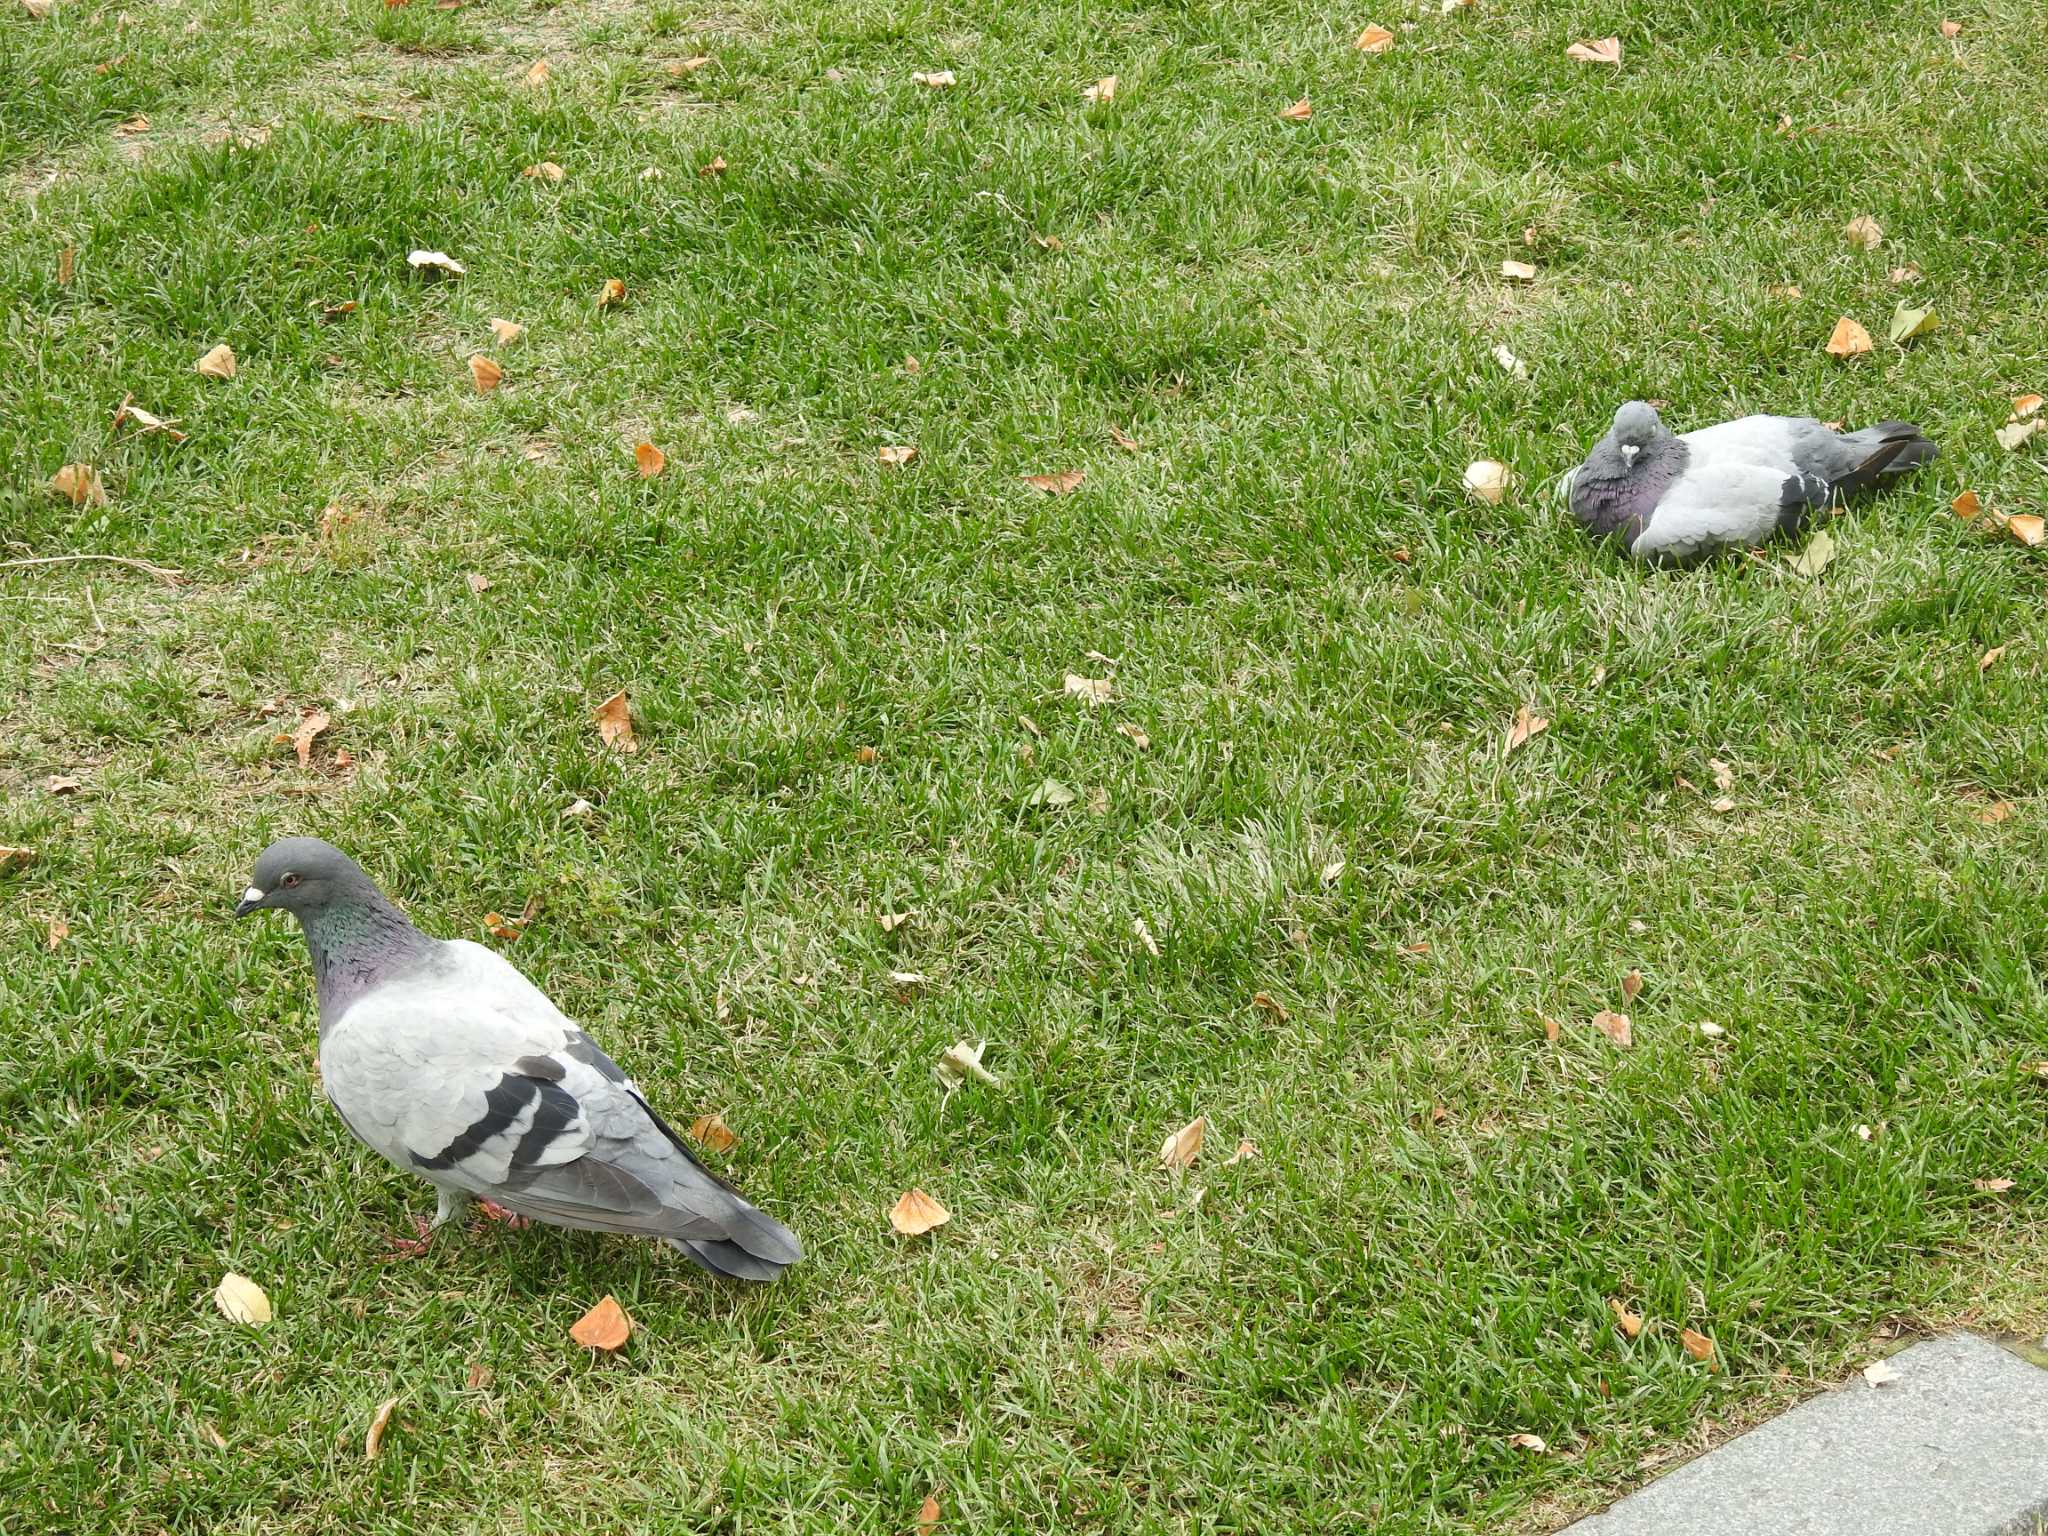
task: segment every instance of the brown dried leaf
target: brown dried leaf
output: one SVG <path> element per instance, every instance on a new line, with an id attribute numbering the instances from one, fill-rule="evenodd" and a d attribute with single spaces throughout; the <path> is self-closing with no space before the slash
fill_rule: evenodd
<path id="1" fill-rule="evenodd" d="M 1607 1303 L 1614 1317 L 1617 1326 L 1624 1336 L 1630 1339 L 1636 1339 L 1640 1334 L 1645 1324 L 1642 1316 L 1632 1311 L 1619 1299 L 1610 1298 Z"/>
<path id="2" fill-rule="evenodd" d="M 523 931 L 523 925 L 492 910 L 484 915 L 483 924 L 487 932 L 493 937 L 506 941 L 517 940 Z"/>
<path id="3" fill-rule="evenodd" d="M 711 57 L 700 55 L 668 63 L 665 67 L 667 73 L 676 77 L 695 72 L 712 62 Z"/>
<path id="4" fill-rule="evenodd" d="M 524 75 L 524 82 L 528 87 L 537 88 L 548 84 L 552 75 L 551 67 L 546 58 L 542 57 L 535 60 Z"/>
<path id="5" fill-rule="evenodd" d="M 1874 218 L 1866 213 L 1855 217 L 1844 226 L 1843 235 L 1850 245 L 1862 250 L 1869 251 L 1880 248 L 1884 239 L 1883 229 Z"/>
<path id="6" fill-rule="evenodd" d="M 1541 1437 L 1527 1432 L 1519 1432 L 1508 1437 L 1507 1443 L 1512 1448 L 1526 1450 L 1536 1454 L 1545 1454 L 1548 1450 L 1547 1442 Z"/>
<path id="7" fill-rule="evenodd" d="M 1710 1372 L 1718 1369 L 1715 1344 L 1711 1338 L 1691 1329 L 1681 1329 L 1680 1339 L 1686 1353 L 1695 1359 L 1706 1363 Z"/>
<path id="8" fill-rule="evenodd" d="M 1469 464 L 1463 473 L 1463 484 L 1469 493 L 1489 504 L 1499 504 L 1512 483 L 1512 472 L 1506 464 L 1491 460 L 1480 460 Z"/>
<path id="9" fill-rule="evenodd" d="M 714 1112 L 701 1115 L 694 1119 L 689 1129 L 692 1138 L 713 1152 L 722 1153 L 737 1145 L 739 1139 L 724 1121 L 721 1113 Z"/>
<path id="10" fill-rule="evenodd" d="M 1980 675 L 1999 661 L 2007 653 L 2008 645 L 2000 645 L 1986 650 L 1979 659 L 1977 666 Z"/>
<path id="11" fill-rule="evenodd" d="M 1622 58 L 1622 46 L 1618 37 L 1610 37 L 1595 40 L 1575 42 L 1567 47 L 1566 56 L 1574 61 L 1618 66 Z"/>
<path id="12" fill-rule="evenodd" d="M 495 361 L 482 354 L 474 354 L 467 360 L 476 390 L 481 394 L 486 394 L 498 387 L 503 377 L 503 370 Z"/>
<path id="13" fill-rule="evenodd" d="M 855 756 L 856 762 L 862 765 L 873 765 L 878 759 L 878 751 L 874 746 L 864 744 L 856 749 Z"/>
<path id="14" fill-rule="evenodd" d="M 194 370 L 204 376 L 224 380 L 234 379 L 237 372 L 236 358 L 230 346 L 222 342 L 205 353 L 194 365 Z"/>
<path id="15" fill-rule="evenodd" d="M 1952 508 L 1959 518 L 1966 520 L 1974 518 L 1981 510 L 1981 500 L 1974 490 L 1965 490 L 1952 500 Z"/>
<path id="16" fill-rule="evenodd" d="M 643 441 L 635 445 L 634 456 L 639 476 L 645 480 L 662 474 L 666 463 L 665 454 L 650 442 Z"/>
<path id="17" fill-rule="evenodd" d="M 1150 738 L 1144 730 L 1133 722 L 1124 721 L 1118 723 L 1117 730 L 1131 741 L 1138 750 L 1143 751 L 1149 748 Z"/>
<path id="18" fill-rule="evenodd" d="M 2016 1180 L 1999 1176 L 1998 1178 L 1980 1178 L 1972 1181 L 1974 1190 L 1985 1193 L 2003 1193 L 2015 1187 Z"/>
<path id="19" fill-rule="evenodd" d="M 335 321 L 357 311 L 359 305 L 357 301 L 351 300 L 329 305 L 323 305 L 321 310 L 323 321 Z"/>
<path id="20" fill-rule="evenodd" d="M 1874 343 L 1868 331 L 1853 318 L 1843 316 L 1838 319 L 1823 349 L 1836 358 L 1846 359 L 1869 353 L 1874 349 Z"/>
<path id="21" fill-rule="evenodd" d="M 884 445 L 877 448 L 877 458 L 882 465 L 896 467 L 907 465 L 916 457 L 918 450 L 914 445 Z"/>
<path id="22" fill-rule="evenodd" d="M 96 469 L 91 464 L 75 463 L 63 466 L 51 478 L 49 485 L 56 494 L 65 497 L 78 506 L 106 506 L 108 501 L 107 493 Z"/>
<path id="23" fill-rule="evenodd" d="M 69 936 L 71 931 L 68 923 L 62 917 L 52 917 L 48 922 L 46 938 L 46 949 L 53 952 L 58 949 Z"/>
<path id="24" fill-rule="evenodd" d="M 550 161 L 542 161 L 523 167 L 521 174 L 523 178 L 546 181 L 551 184 L 558 184 L 565 179 L 566 171 L 560 164 Z"/>
<path id="25" fill-rule="evenodd" d="M 948 1222 L 951 1214 L 941 1203 L 918 1188 L 912 1188 L 903 1194 L 889 1212 L 889 1224 L 899 1234 L 911 1237 L 922 1235 Z"/>
<path id="26" fill-rule="evenodd" d="M 317 708 L 302 709 L 299 723 L 289 739 L 300 767 L 305 768 L 309 766 L 314 739 L 331 726 L 331 718 L 326 712 Z"/>
<path id="27" fill-rule="evenodd" d="M 2007 531 L 2026 547 L 2040 547 L 2048 536 L 2048 525 L 2041 516 L 2029 514 L 2016 514 L 2006 520 Z"/>
<path id="28" fill-rule="evenodd" d="M 271 1321 L 273 1314 L 269 1298 L 261 1286 L 239 1273 L 229 1272 L 223 1276 L 214 1293 L 214 1301 L 219 1311 L 231 1321 L 259 1328 Z"/>
<path id="29" fill-rule="evenodd" d="M 36 849 L 29 847 L 0 845 L 0 872 L 24 867 L 33 862 L 36 856 Z"/>
<path id="30" fill-rule="evenodd" d="M 1547 731 L 1551 722 L 1546 718 L 1535 714 L 1531 706 L 1524 704 L 1517 711 L 1506 738 L 1504 754 L 1511 754 L 1535 736 Z"/>
<path id="31" fill-rule="evenodd" d="M 1632 1025 L 1628 1015 L 1609 1010 L 1601 1010 L 1593 1016 L 1591 1022 L 1596 1029 L 1618 1047 L 1626 1048 L 1632 1046 Z"/>
<path id="32" fill-rule="evenodd" d="M 1953 20 L 1942 20 L 1939 28 L 1941 35 L 1945 38 L 1952 39 L 1958 36 L 1962 28 L 1960 23 Z"/>
<path id="33" fill-rule="evenodd" d="M 1143 451 L 1142 446 L 1134 437 L 1113 424 L 1108 427 L 1108 433 L 1114 445 L 1127 452 L 1135 453 Z"/>
<path id="34" fill-rule="evenodd" d="M 2011 419 L 2017 421 L 2029 418 L 2041 411 L 2045 398 L 2039 393 L 2030 393 L 2014 398 L 2011 403 Z"/>
<path id="35" fill-rule="evenodd" d="M 1231 1166 L 1260 1156 L 1258 1148 L 1249 1139 L 1241 1139 L 1231 1156 L 1225 1160 L 1224 1166 Z"/>
<path id="36" fill-rule="evenodd" d="M 492 318 L 489 323 L 490 329 L 496 341 L 501 345 L 508 345 L 520 339 L 525 334 L 525 327 L 521 324 L 507 319 Z"/>
<path id="37" fill-rule="evenodd" d="M 716 156 L 710 161 L 700 167 L 698 171 L 699 176 L 703 178 L 714 178 L 723 174 L 729 167 L 723 156 Z"/>
<path id="38" fill-rule="evenodd" d="M 607 1352 L 615 1352 L 624 1346 L 632 1332 L 632 1321 L 614 1297 L 607 1294 L 571 1327 L 570 1336 L 574 1342 L 586 1348 Z"/>
<path id="39" fill-rule="evenodd" d="M 1305 122 L 1311 118 L 1313 109 L 1307 97 L 1297 100 L 1282 110 L 1279 115 L 1282 119 L 1297 122 Z"/>
<path id="40" fill-rule="evenodd" d="M 1085 471 L 1077 469 L 1051 474 L 1035 474 L 1022 476 L 1024 483 L 1034 489 L 1056 496 L 1068 495 L 1078 488 L 1085 478 Z"/>
<path id="41" fill-rule="evenodd" d="M 622 279 L 614 278 L 607 278 L 602 285 L 597 300 L 597 306 L 602 309 L 623 305 L 626 297 L 626 287 Z"/>
<path id="42" fill-rule="evenodd" d="M 638 751 L 627 691 L 622 689 L 602 701 L 593 711 L 602 744 L 630 754 Z"/>
<path id="43" fill-rule="evenodd" d="M 1167 1137 L 1161 1147 L 1160 1160 L 1162 1166 L 1172 1169 L 1182 1169 L 1192 1165 L 1201 1150 L 1207 1127 L 1206 1117 L 1198 1117 Z"/>
<path id="44" fill-rule="evenodd" d="M 1502 261 L 1500 267 L 1500 275 L 1505 279 L 1524 282 L 1533 281 L 1537 275 L 1537 270 L 1533 264 L 1509 258 Z"/>
<path id="45" fill-rule="evenodd" d="M 1799 285 L 1792 283 L 1775 283 L 1766 286 L 1765 292 L 1768 296 L 1784 300 L 1798 300 L 1804 295 Z"/>
<path id="46" fill-rule="evenodd" d="M 495 1374 L 492 1368 L 480 1362 L 472 1362 L 467 1369 L 465 1380 L 467 1391 L 486 1391 L 493 1383 Z"/>
<path id="47" fill-rule="evenodd" d="M 1063 676 L 1063 692 L 1068 696 L 1078 698 L 1092 705 L 1106 704 L 1114 699 L 1114 681 L 1108 678 L 1094 679 L 1069 672 Z"/>
<path id="48" fill-rule="evenodd" d="M 1621 989 L 1625 1001 L 1631 1002 L 1643 991 L 1644 979 L 1638 969 L 1632 969 L 1622 978 Z"/>
<path id="49" fill-rule="evenodd" d="M 118 428 L 125 423 L 133 423 L 143 434 L 160 433 L 168 436 L 175 442 L 186 441 L 186 434 L 176 429 L 176 419 L 161 418 L 146 410 L 133 404 L 132 399 L 125 399 L 115 414 L 113 425 Z"/>
<path id="50" fill-rule="evenodd" d="M 66 246 L 59 253 L 57 267 L 57 281 L 60 286 L 69 286 L 73 280 L 75 270 L 76 252 L 75 246 Z"/>
<path id="51" fill-rule="evenodd" d="M 1118 87 L 1118 79 L 1114 74 L 1101 78 L 1083 90 L 1084 100 L 1091 105 L 1104 105 L 1114 100 Z"/>
<path id="52" fill-rule="evenodd" d="M 2011 803 L 2002 799 L 1996 799 L 1978 808 L 1973 811 L 1974 818 L 1983 825 L 1996 825 L 2007 820 L 2014 814 L 2014 808 Z"/>
<path id="53" fill-rule="evenodd" d="M 1394 34 L 1386 28 L 1377 24 L 1372 24 L 1365 27 L 1356 40 L 1355 46 L 1357 50 L 1373 54 L 1385 52 L 1392 48 L 1396 40 Z"/>
<path id="54" fill-rule="evenodd" d="M 399 1399 L 393 1396 L 378 1405 L 365 1437 L 364 1449 L 365 1459 L 374 1460 L 381 1454 L 386 1434 Z"/>
<path id="55" fill-rule="evenodd" d="M 75 777 L 58 775 L 48 777 L 44 783 L 45 791 L 53 795 L 62 795 L 76 793 L 81 787 L 81 781 Z"/>
<path id="56" fill-rule="evenodd" d="M 465 575 L 465 584 L 473 594 L 480 595 L 489 590 L 492 585 L 490 579 L 480 573 L 470 572 Z"/>
<path id="57" fill-rule="evenodd" d="M 916 1536 L 933 1536 L 938 1530 L 941 1518 L 941 1509 L 936 1493 L 925 1496 L 914 1525 Z"/>
<path id="58" fill-rule="evenodd" d="M 148 132 L 152 126 L 147 115 L 139 114 L 118 124 L 113 131 L 118 136 L 133 136 Z"/>
<path id="59" fill-rule="evenodd" d="M 1252 999 L 1253 1006 L 1268 1015 L 1274 1023 L 1283 1025 L 1289 1022 L 1291 1018 L 1290 1011 L 1269 993 L 1262 990 L 1255 993 Z"/>

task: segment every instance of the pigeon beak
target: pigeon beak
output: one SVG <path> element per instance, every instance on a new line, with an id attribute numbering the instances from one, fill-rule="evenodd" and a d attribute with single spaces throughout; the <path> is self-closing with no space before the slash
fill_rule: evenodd
<path id="1" fill-rule="evenodd" d="M 234 910 L 234 917 L 240 918 L 261 907 L 265 898 L 265 893 L 259 888 L 252 886 L 247 888 Z"/>

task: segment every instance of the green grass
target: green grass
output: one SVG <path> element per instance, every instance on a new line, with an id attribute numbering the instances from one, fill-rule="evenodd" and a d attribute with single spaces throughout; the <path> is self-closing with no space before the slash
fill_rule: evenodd
<path id="1" fill-rule="evenodd" d="M 2041 1326 L 2048 977 L 2048 563 L 1949 514 L 1965 485 L 2008 513 L 2043 508 L 2048 460 L 1993 444 L 2009 395 L 2048 386 L 2048 15 L 2018 0 L 1966 7 L 1953 45 L 1926 6 L 1484 0 L 1470 13 L 1217 4 L 634 7 L 70 2 L 0 22 L 0 559 L 95 552 L 181 568 L 181 587 L 107 564 L 0 569 L 0 842 L 38 850 L 0 893 L 0 1532 L 902 1531 L 937 1486 L 951 1530 L 1492 1532 L 1590 1507 L 1682 1441 L 1829 1380 L 1888 1323 Z M 508 953 L 682 1117 L 719 1107 L 743 1141 L 721 1164 L 811 1248 L 782 1285 L 737 1292 L 628 1241 L 495 1230 L 406 1265 L 378 1260 L 430 1193 L 356 1146 L 316 1093 L 309 974 L 293 931 L 227 918 L 257 850 L 288 831 L 345 845 L 432 931 L 480 937 L 483 913 L 544 905 Z M 1771 558 L 1650 576 L 1586 545 L 1543 490 L 1636 394 L 1684 428 L 1750 409 L 1919 420 L 1945 448 L 1936 467 L 1835 522 L 1840 558 L 1815 581 Z M 1841 312 L 1879 333 L 1901 295 L 1940 311 L 1936 336 L 1844 367 L 1819 350 Z M 623 1359 L 591 1361 L 565 1330 L 608 1291 L 642 1327 Z M 931 1064 L 959 1036 L 984 1037 L 1006 1087 L 941 1095 Z M 230 1267 L 268 1287 L 279 1318 L 260 1334 L 226 1324 L 208 1294 Z M 955 1212 L 931 1239 L 893 1239 L 884 1212 L 913 1183 Z M 589 708 L 619 686 L 633 694 L 643 750 L 607 754 Z M 1648 977 L 1625 1053 L 1587 1024 L 1636 966 Z M 1155 1166 L 1162 1137 L 1205 1112 L 1211 1145 L 1185 1177 Z M 76 508 L 42 486 L 71 460 L 99 465 L 110 504 Z M 1458 489 L 1471 458 L 1508 459 L 1521 483 L 1499 508 Z M 315 705 L 335 718 L 305 773 L 273 738 Z M 109 428 L 127 393 L 191 433 L 182 445 Z M 1093 651 L 1115 658 L 1113 704 L 1062 697 Z M 1566 63 L 1566 42 L 1615 32 L 1621 70 Z M 403 1398 L 385 1456 L 361 1458 L 373 1405 Z M 1502 736 L 1524 702 L 1553 723 L 1510 758 Z M 464 260 L 460 282 L 419 281 L 415 245 Z M 1086 483 L 1055 500 L 1017 477 L 1073 467 Z M 242 360 L 229 384 L 191 372 L 220 340 Z M 1734 767 L 1734 812 L 1711 811 L 1713 757 Z M 1859 253 L 1839 229 L 1867 211 L 1888 243 Z M 480 349 L 507 375 L 480 398 L 463 363 Z M 1718 1374 L 1681 1351 L 1684 1326 L 1718 1341 Z M 1633 1344 L 1610 1326 L 1610 1296 L 1651 1320 Z M 1381 58 L 1350 47 L 1369 20 L 1400 31 Z M 640 437 L 668 453 L 660 479 L 633 474 Z"/>

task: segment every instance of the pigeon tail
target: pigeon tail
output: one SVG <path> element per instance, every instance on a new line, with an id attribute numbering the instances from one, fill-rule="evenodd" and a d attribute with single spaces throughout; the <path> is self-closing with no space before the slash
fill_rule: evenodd
<path id="1" fill-rule="evenodd" d="M 1861 461 L 1835 483 L 1835 491 L 1844 495 L 1867 489 L 1886 479 L 1905 473 L 1929 462 L 1938 455 L 1939 447 L 1910 422 L 1890 420 L 1844 435 L 1843 443 L 1865 451 Z"/>

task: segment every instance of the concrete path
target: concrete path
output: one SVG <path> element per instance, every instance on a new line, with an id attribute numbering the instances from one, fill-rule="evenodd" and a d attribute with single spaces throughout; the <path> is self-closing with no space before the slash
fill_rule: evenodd
<path id="1" fill-rule="evenodd" d="M 1899 1380 L 1874 1389 L 1859 1376 L 1704 1455 L 1592 1517 L 1573 1524 L 1562 1536 L 2048 1536 L 2048 1372 L 1987 1341 L 1970 1335 L 1952 1335 L 1912 1346 L 1889 1359 Z"/>

